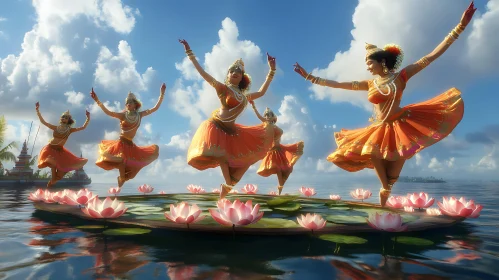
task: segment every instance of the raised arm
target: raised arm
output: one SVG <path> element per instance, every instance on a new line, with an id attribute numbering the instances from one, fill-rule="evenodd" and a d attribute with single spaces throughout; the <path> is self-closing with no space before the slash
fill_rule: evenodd
<path id="1" fill-rule="evenodd" d="M 143 117 L 149 115 L 158 110 L 163 100 L 166 88 L 166 87 L 165 83 L 163 83 L 160 89 L 160 96 L 156 104 L 153 108 L 140 112 L 142 118 Z"/>
<path id="2" fill-rule="evenodd" d="M 83 126 L 76 128 L 71 128 L 71 132 L 73 132 L 71 133 L 81 131 L 83 130 L 87 127 L 90 120 L 90 112 L 86 111 L 86 120 L 83 125 Z"/>
<path id="3" fill-rule="evenodd" d="M 98 98 L 92 87 L 91 93 L 90 94 L 92 98 L 103 111 L 105 114 L 111 117 L 113 117 L 121 120 L 123 118 L 124 114 L 122 113 L 113 112 L 107 109 L 104 104 L 102 104 Z"/>
<path id="4" fill-rule="evenodd" d="M 307 73 L 307 71 L 297 63 L 294 66 L 294 71 L 301 75 L 302 77 L 311 82 L 318 85 L 323 86 L 334 88 L 338 88 L 348 90 L 367 91 L 369 88 L 368 81 L 361 81 L 343 82 L 339 82 L 318 77 L 311 75 L 311 73 Z"/>
<path id="5" fill-rule="evenodd" d="M 463 14 L 460 22 L 445 38 L 432 52 L 424 56 L 416 62 L 410 65 L 405 68 L 407 79 L 409 79 L 418 73 L 442 55 L 459 36 L 465 29 L 471 20 L 476 9 L 473 2 L 472 2 L 465 12 Z"/>
<path id="6" fill-rule="evenodd" d="M 260 120 L 260 121 L 265 122 L 267 121 L 258 111 L 253 101 L 250 101 L 250 102 L 255 113 Z"/>
<path id="7" fill-rule="evenodd" d="M 249 100 L 255 100 L 263 96 L 266 92 L 274 76 L 276 70 L 276 66 L 275 57 L 270 56 L 267 52 L 267 54 L 268 64 L 270 69 L 265 81 L 264 82 L 261 87 L 257 92 L 247 94 L 248 101 Z"/>
<path id="8" fill-rule="evenodd" d="M 217 91 L 223 87 L 223 84 L 219 82 L 215 79 L 203 69 L 197 60 L 189 45 L 185 40 L 182 39 L 178 41 L 183 45 L 184 45 L 185 52 L 186 54 L 193 64 L 195 68 L 205 81 L 206 81 L 216 89 L 217 89 Z"/>
<path id="9" fill-rule="evenodd" d="M 53 130 L 54 130 L 58 127 L 56 126 L 51 124 L 45 121 L 41 114 L 39 110 L 39 102 L 37 102 L 35 106 L 36 112 L 39 119 L 41 123 L 48 127 L 49 128 Z"/>

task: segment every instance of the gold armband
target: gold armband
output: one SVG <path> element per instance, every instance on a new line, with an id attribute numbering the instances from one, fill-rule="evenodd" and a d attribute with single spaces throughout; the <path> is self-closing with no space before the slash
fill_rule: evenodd
<path id="1" fill-rule="evenodd" d="M 310 75 L 311 77 L 311 71 L 310 74 L 309 72 L 305 78 L 307 81 Z"/>
<path id="2" fill-rule="evenodd" d="M 425 57 L 422 58 L 416 62 L 417 65 L 421 67 L 421 69 L 423 69 L 429 65 L 430 63 L 430 61 Z"/>
<path id="3" fill-rule="evenodd" d="M 359 88 L 360 83 L 357 81 L 353 81 L 352 84 L 352 90 L 358 90 Z"/>

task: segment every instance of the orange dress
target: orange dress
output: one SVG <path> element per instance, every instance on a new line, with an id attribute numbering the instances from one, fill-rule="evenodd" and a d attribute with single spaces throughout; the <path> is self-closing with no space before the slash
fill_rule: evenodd
<path id="1" fill-rule="evenodd" d="M 262 161 L 257 173 L 258 174 L 264 177 L 267 177 L 273 174 L 277 174 L 277 170 L 280 170 L 282 174 L 284 179 L 287 179 L 293 170 L 294 163 L 296 163 L 303 153 L 304 143 L 303 141 L 288 145 L 280 144 L 281 137 L 284 131 L 277 126 L 273 124 L 269 126 L 273 126 L 274 134 L 274 142 L 273 146 L 270 151 L 267 152 L 267 154 Z"/>
<path id="2" fill-rule="evenodd" d="M 253 126 L 245 126 L 235 123 L 236 118 L 244 111 L 248 103 L 246 95 L 238 92 L 221 83 L 215 81 L 212 83 L 217 91 L 217 94 L 223 106 L 212 113 L 212 117 L 201 124 L 193 137 L 187 153 L 187 161 L 189 165 L 199 170 L 218 167 L 220 161 L 227 161 L 234 181 L 239 181 L 244 173 L 251 165 L 264 158 L 266 154 L 272 146 L 273 138 L 273 128 L 264 124 Z"/>
<path id="3" fill-rule="evenodd" d="M 367 168 L 374 169 L 371 160 L 372 156 L 391 161 L 410 158 L 420 151 L 440 141 L 450 134 L 462 119 L 464 112 L 464 104 L 459 89 L 452 88 L 429 100 L 400 108 L 396 107 L 385 115 L 380 115 L 376 121 L 367 127 L 351 130 L 344 129 L 334 134 L 337 146 L 336 150 L 327 157 L 328 161 L 349 172 L 355 172 Z M 369 81 L 369 93 L 368 98 L 371 103 L 378 104 L 388 101 L 390 97 L 379 93 L 372 81 Z M 395 93 L 395 104 L 399 104 L 407 81 L 406 70 L 402 70 L 397 78 L 396 82 L 399 88 Z"/>
<path id="4" fill-rule="evenodd" d="M 47 167 L 54 168 L 65 173 L 82 168 L 86 164 L 89 159 L 77 157 L 68 150 L 63 147 L 69 137 L 70 134 L 77 131 L 83 130 L 88 122 L 86 122 L 84 126 L 80 128 L 68 128 L 67 130 L 59 131 L 56 126 L 52 127 L 53 131 L 53 139 L 50 140 L 48 145 L 44 146 L 40 152 L 38 160 L 38 167 L 39 169 Z M 45 124 L 44 120 L 41 122 Z"/>
<path id="5" fill-rule="evenodd" d="M 124 118 L 120 120 L 120 126 L 121 130 L 120 139 L 116 140 L 103 140 L 99 145 L 99 157 L 96 163 L 96 165 L 105 170 L 119 169 L 122 164 L 125 164 L 126 180 L 133 179 L 143 167 L 147 166 L 159 157 L 159 147 L 156 145 L 142 146 L 138 146 L 132 141 L 141 123 L 141 117 L 139 113 L 137 121 L 133 123 L 128 121 Z"/>

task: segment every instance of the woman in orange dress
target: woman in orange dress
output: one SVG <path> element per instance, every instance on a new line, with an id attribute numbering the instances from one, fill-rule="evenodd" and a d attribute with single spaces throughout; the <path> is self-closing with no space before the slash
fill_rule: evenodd
<path id="1" fill-rule="evenodd" d="M 393 185 L 397 181 L 405 161 L 420 151 L 438 142 L 450 134 L 461 120 L 464 113 L 464 105 L 459 89 L 453 88 L 429 100 L 400 108 L 400 103 L 407 81 L 442 55 L 464 30 L 470 21 L 475 10 L 472 2 L 469 7 L 464 13 L 459 24 L 450 33 L 432 52 L 414 63 L 397 72 L 403 58 L 403 53 L 400 47 L 392 44 L 386 46 L 382 49 L 370 44 L 366 44 L 367 53 L 365 58 L 368 69 L 372 74 L 380 76 L 372 80 L 348 82 L 338 82 L 313 76 L 308 73 L 297 63 L 294 70 L 306 79 L 318 85 L 349 90 L 360 90 L 368 92 L 368 100 L 373 104 L 373 123 L 367 127 L 351 130 L 343 129 L 335 134 L 337 150 L 328 156 L 327 160 L 347 171 L 354 172 L 367 168 L 374 168 L 381 183 L 380 196 L 380 205 L 384 206 L 391 192 Z"/>
<path id="2" fill-rule="evenodd" d="M 119 169 L 119 176 L 117 177 L 118 185 L 121 188 L 125 182 L 134 178 L 142 168 L 148 165 L 158 158 L 159 154 L 159 149 L 158 145 L 138 146 L 132 141 L 140 126 L 142 118 L 149 115 L 158 110 L 163 100 L 166 88 L 166 85 L 163 83 L 160 90 L 160 96 L 156 104 L 153 108 L 143 111 L 139 111 L 142 105 L 133 93 L 129 92 L 126 101 L 126 108 L 124 112 L 111 112 L 100 101 L 92 87 L 91 96 L 106 115 L 119 119 L 121 131 L 119 140 L 102 140 L 99 146 L 99 157 L 95 164 L 105 170 Z"/>
<path id="3" fill-rule="evenodd" d="M 200 66 L 188 44 L 185 40 L 179 40 L 184 46 L 186 53 L 201 76 L 214 87 L 222 106 L 213 112 L 211 118 L 201 124 L 194 135 L 187 154 L 188 164 L 199 170 L 203 170 L 220 166 L 225 182 L 221 187 L 220 198 L 224 198 L 239 181 L 250 166 L 263 158 L 272 145 L 273 137 L 273 132 L 272 128 L 263 124 L 255 126 L 245 126 L 234 123 L 238 116 L 244 111 L 248 102 L 262 97 L 266 92 L 275 73 L 275 59 L 267 54 L 270 71 L 258 92 L 248 93 L 251 81 L 249 75 L 245 73 L 243 60 L 239 59 L 230 66 L 224 83 L 218 82 Z"/>
<path id="4" fill-rule="evenodd" d="M 86 110 L 86 120 L 82 127 L 72 128 L 71 126 L 75 123 L 69 111 L 65 112 L 61 115 L 59 125 L 56 126 L 45 121 L 39 110 L 39 102 L 37 102 L 35 108 L 40 121 L 43 124 L 53 131 L 53 138 L 50 140 L 48 145 L 44 146 L 40 152 L 38 160 L 38 167 L 39 169 L 47 167 L 51 167 L 51 180 L 47 183 L 47 187 L 50 187 L 63 178 L 65 174 L 71 171 L 80 169 L 87 163 L 88 159 L 77 157 L 64 147 L 69 135 L 75 132 L 84 130 L 88 125 L 90 118 L 90 113 Z"/>
<path id="5" fill-rule="evenodd" d="M 260 176 L 267 177 L 273 174 L 276 174 L 279 183 L 278 190 L 279 196 L 281 193 L 284 185 L 292 171 L 295 164 L 302 155 L 303 154 L 304 142 L 302 141 L 293 144 L 285 145 L 280 143 L 283 130 L 276 125 L 277 118 L 273 111 L 268 108 L 265 109 L 263 116 L 257 110 L 253 101 L 250 101 L 257 117 L 267 126 L 272 127 L 274 134 L 273 145 L 264 158 L 257 172 Z"/>

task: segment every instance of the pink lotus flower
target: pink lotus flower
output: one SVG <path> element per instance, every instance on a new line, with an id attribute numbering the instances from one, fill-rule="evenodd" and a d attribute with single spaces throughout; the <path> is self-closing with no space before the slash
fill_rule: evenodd
<path id="1" fill-rule="evenodd" d="M 213 188 L 212 193 L 220 193 L 220 189 L 214 189 Z"/>
<path id="2" fill-rule="evenodd" d="M 187 186 L 187 190 L 192 193 L 205 193 L 205 190 L 200 186 L 195 185 L 191 184 Z"/>
<path id="3" fill-rule="evenodd" d="M 476 218 L 480 216 L 480 212 L 483 208 L 483 206 L 479 204 L 475 205 L 473 200 L 466 201 L 464 197 L 462 197 L 458 200 L 454 197 L 446 198 L 448 197 L 443 197 L 443 202 L 437 202 L 438 205 L 442 213 L 446 215 L 455 217 Z"/>
<path id="4" fill-rule="evenodd" d="M 228 193 L 234 194 L 238 194 L 238 191 L 234 189 L 233 189 Z"/>
<path id="5" fill-rule="evenodd" d="M 56 202 L 60 204 L 65 204 L 66 195 L 68 190 L 64 190 L 62 191 L 53 192 L 52 195 L 52 199 Z"/>
<path id="6" fill-rule="evenodd" d="M 371 191 L 362 189 L 363 188 L 359 188 L 355 190 L 350 192 L 350 194 L 354 199 L 358 199 L 363 201 L 364 200 L 370 198 L 372 195 Z"/>
<path id="7" fill-rule="evenodd" d="M 164 214 L 167 219 L 173 222 L 178 223 L 186 224 L 195 223 L 205 218 L 205 215 L 200 216 L 201 212 L 202 212 L 196 204 L 194 204 L 191 206 L 186 202 L 182 202 L 176 205 L 170 204 L 170 213 L 166 212 Z"/>
<path id="8" fill-rule="evenodd" d="M 29 194 L 28 199 L 35 202 L 42 201 L 44 200 L 45 190 L 41 188 L 36 191 Z"/>
<path id="9" fill-rule="evenodd" d="M 316 193 L 314 188 L 307 187 L 303 187 L 303 185 L 299 190 L 302 194 L 308 197 L 315 195 Z"/>
<path id="10" fill-rule="evenodd" d="M 406 206 L 412 206 L 416 208 L 427 208 L 432 206 L 434 202 L 434 198 L 428 199 L 428 194 L 424 192 L 420 192 L 419 194 L 417 193 L 409 194 L 407 195 L 408 201 L 408 205 Z"/>
<path id="11" fill-rule="evenodd" d="M 435 208 L 427 208 L 426 211 L 427 214 L 433 216 L 437 216 L 442 215 L 441 211 L 439 209 Z"/>
<path id="12" fill-rule="evenodd" d="M 257 194 L 255 193 L 259 190 L 258 189 L 257 185 L 251 184 L 246 184 L 242 189 L 243 192 L 247 194 Z"/>
<path id="13" fill-rule="evenodd" d="M 397 208 L 402 208 L 405 206 L 411 206 L 407 204 L 408 202 L 408 201 L 407 197 L 399 196 L 390 196 L 387 201 L 386 203 L 387 207 L 399 209 Z"/>
<path id="14" fill-rule="evenodd" d="M 275 191 L 271 191 L 270 190 L 269 195 L 277 196 L 279 194 Z"/>
<path id="15" fill-rule="evenodd" d="M 341 196 L 339 195 L 330 195 L 330 199 L 333 200 L 341 200 Z"/>
<path id="16" fill-rule="evenodd" d="M 260 205 L 256 204 L 252 208 L 252 202 L 253 201 L 249 200 L 245 203 L 243 203 L 237 199 L 232 203 L 228 199 L 218 200 L 217 205 L 218 211 L 214 209 L 209 209 L 211 215 L 215 221 L 222 225 L 231 226 L 243 226 L 258 222 L 262 217 L 264 213 L 259 211 Z"/>
<path id="17" fill-rule="evenodd" d="M 108 193 L 110 194 L 114 194 L 115 196 L 120 193 L 121 189 L 122 188 L 116 187 L 111 187 L 110 189 L 109 187 Z"/>
<path id="18" fill-rule="evenodd" d="M 157 193 L 162 195 L 167 193 L 164 191 L 160 191 Z"/>
<path id="19" fill-rule="evenodd" d="M 95 197 L 90 200 L 85 208 L 82 208 L 82 212 L 88 216 L 94 218 L 100 218 L 104 219 L 111 218 L 115 218 L 119 217 L 125 213 L 127 209 L 123 202 L 119 202 L 117 198 L 112 200 L 108 197 L 102 201 L 97 197 Z"/>
<path id="20" fill-rule="evenodd" d="M 302 216 L 297 218 L 297 222 L 303 227 L 312 230 L 319 230 L 325 227 L 326 223 L 326 222 L 320 215 L 307 213 L 306 215 L 300 215 Z"/>
<path id="21" fill-rule="evenodd" d="M 400 214 L 395 214 L 385 212 L 381 213 L 370 214 L 367 220 L 368 224 L 373 228 L 384 231 L 395 232 L 405 231 L 407 229 L 407 225 L 402 225 L 402 219 Z"/>
<path id="22" fill-rule="evenodd" d="M 43 198 L 43 202 L 48 203 L 55 203 L 58 201 L 54 200 L 54 194 L 56 194 L 49 191 L 45 191 L 44 194 Z"/>
<path id="23" fill-rule="evenodd" d="M 155 189 L 151 186 L 146 184 L 144 184 L 138 187 L 138 191 L 144 194 L 149 193 L 150 193 Z"/>
<path id="24" fill-rule="evenodd" d="M 89 201 L 97 196 L 87 189 L 85 188 L 86 189 L 81 189 L 77 192 L 70 192 L 66 193 L 65 199 L 65 203 L 69 205 L 86 205 Z"/>
<path id="25" fill-rule="evenodd" d="M 414 212 L 414 208 L 411 206 L 404 206 L 404 211 L 407 212 Z"/>

